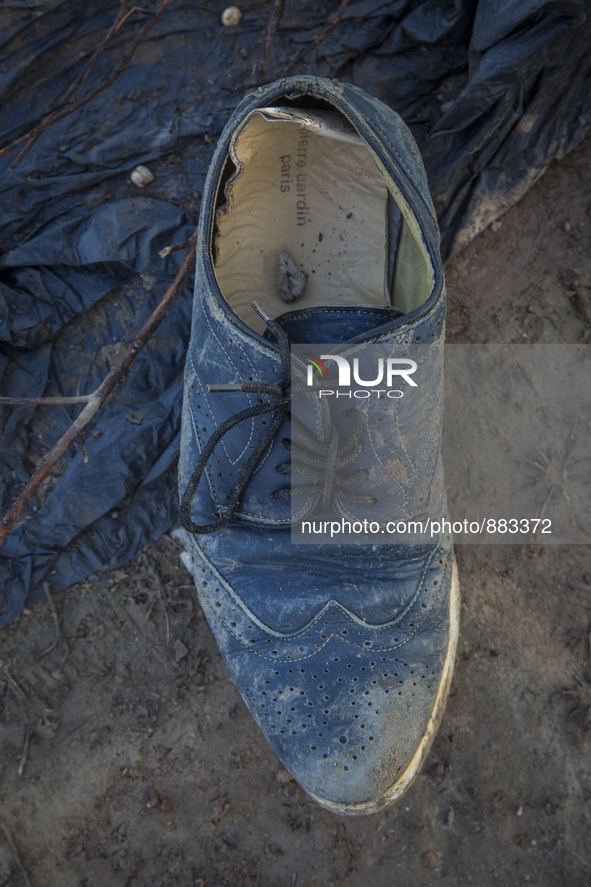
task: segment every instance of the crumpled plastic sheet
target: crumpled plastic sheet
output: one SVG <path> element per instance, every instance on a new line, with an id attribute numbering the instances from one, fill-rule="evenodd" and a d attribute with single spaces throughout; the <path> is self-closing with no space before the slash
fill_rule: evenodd
<path id="1" fill-rule="evenodd" d="M 95 389 L 174 280 L 183 252 L 159 259 L 160 248 L 188 238 L 197 224 L 201 190 L 216 138 L 240 96 L 221 89 L 248 84 L 268 9 L 267 2 L 243 2 L 240 26 L 221 26 L 222 3 L 176 0 L 136 52 L 130 66 L 109 89 L 44 133 L 15 171 L 7 169 L 17 153 L 0 161 L 0 393 L 5 396 L 78 395 Z M 559 158 L 581 141 L 591 127 L 591 26 L 584 18 L 589 6 L 581 0 L 480 0 L 360 0 L 349 5 L 336 31 L 296 69 L 353 82 L 394 107 L 411 127 L 421 148 L 441 225 L 443 257 L 451 256 L 524 194 L 554 158 Z M 45 480 L 0 549 L 0 627 L 14 620 L 25 606 L 43 597 L 46 582 L 53 593 L 85 578 L 95 579 L 132 561 L 144 547 L 179 521 L 176 479 L 185 349 L 189 330 L 191 294 L 189 286 L 84 437 L 89 463 L 73 447 Z M 7 0 L 3 6 L 0 45 L 0 131 L 3 146 L 24 132 L 58 102 L 115 19 L 120 4 L 111 0 Z M 0 407 L 0 510 L 4 513 L 32 474 L 37 461 L 61 437 L 81 407 Z M 271 60 L 270 76 L 314 40 L 338 5 L 288 1 Z M 113 69 L 144 14 L 136 13 L 125 24 L 90 76 L 87 86 L 94 86 Z M 130 171 L 143 162 L 156 178 L 143 192 L 129 181 Z"/>

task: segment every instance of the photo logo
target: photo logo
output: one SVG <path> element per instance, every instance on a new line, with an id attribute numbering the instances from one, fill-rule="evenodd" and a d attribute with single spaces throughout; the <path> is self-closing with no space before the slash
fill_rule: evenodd
<path id="1" fill-rule="evenodd" d="M 327 378 L 329 374 L 324 361 L 333 361 L 338 367 L 338 388 L 351 388 L 351 374 L 355 383 L 364 387 L 348 393 L 326 389 L 319 392 L 319 397 L 332 395 L 362 398 L 370 397 L 372 393 L 397 399 L 403 396 L 403 391 L 394 388 L 394 379 L 400 384 L 400 380 L 412 387 L 417 387 L 417 383 L 410 377 L 417 371 L 417 363 L 413 360 L 406 358 L 378 358 L 375 379 L 364 379 L 360 378 L 359 359 L 354 357 L 352 374 L 349 360 L 341 355 L 332 354 L 316 356 L 308 353 L 306 356 L 308 364 L 307 371 L 307 387 L 314 386 L 314 369 L 316 369 L 322 378 Z M 386 387 L 381 389 L 372 387 L 381 385 L 384 381 Z"/>
<path id="2" fill-rule="evenodd" d="M 307 363 L 308 361 L 307 374 L 307 385 L 310 386 L 314 384 L 313 379 L 313 371 L 315 367 L 322 377 L 323 374 L 328 377 L 328 372 L 325 365 L 320 358 L 312 354 L 306 353 Z"/>

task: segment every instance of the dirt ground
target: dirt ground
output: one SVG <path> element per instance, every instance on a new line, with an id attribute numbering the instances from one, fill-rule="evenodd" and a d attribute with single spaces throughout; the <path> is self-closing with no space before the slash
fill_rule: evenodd
<path id="1" fill-rule="evenodd" d="M 591 560 L 588 546 L 460 546 L 457 550 L 463 598 L 459 652 L 448 708 L 426 765 L 409 792 L 386 812 L 365 818 L 339 817 L 315 806 L 286 772 L 258 730 L 228 676 L 179 555 L 179 544 L 166 535 L 129 567 L 97 583 L 78 585 L 55 598 L 64 639 L 42 656 L 55 639 L 54 619 L 47 601 L 36 606 L 0 635 L 1 779 L 0 885 L 47 887 L 305 887 L 311 885 L 414 887 L 440 882 L 452 885 L 588 885 L 591 881 L 591 687 L 590 678 Z M 589 342 L 591 270 L 591 144 L 591 139 L 546 172 L 522 201 L 448 264 L 450 342 Z M 20 869 L 10 839 L 18 850 L 27 878 Z"/>

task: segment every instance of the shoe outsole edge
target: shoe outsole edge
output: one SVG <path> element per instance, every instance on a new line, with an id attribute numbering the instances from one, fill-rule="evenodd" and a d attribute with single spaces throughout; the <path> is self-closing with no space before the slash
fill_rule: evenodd
<path id="1" fill-rule="evenodd" d="M 408 789 L 418 774 L 428 754 L 440 724 L 447 702 L 453 674 L 459 634 L 460 596 L 459 580 L 456 560 L 454 555 L 450 595 L 450 627 L 447 653 L 435 702 L 423 737 L 407 767 L 392 786 L 391 786 L 378 798 L 355 804 L 338 804 L 308 792 L 317 804 L 333 813 L 349 815 L 367 815 L 379 812 L 401 797 Z"/>

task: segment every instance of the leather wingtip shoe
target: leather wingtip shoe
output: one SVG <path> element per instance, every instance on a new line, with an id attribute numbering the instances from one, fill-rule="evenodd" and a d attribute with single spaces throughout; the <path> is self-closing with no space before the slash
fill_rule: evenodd
<path id="1" fill-rule="evenodd" d="M 420 769 L 442 717 L 451 681 L 458 634 L 459 588 L 450 537 L 440 535 L 402 542 L 358 543 L 352 536 L 293 543 L 293 523 L 324 514 L 350 525 L 367 518 L 381 529 L 391 517 L 408 525 L 447 517 L 440 453 L 445 292 L 436 219 L 418 149 L 408 129 L 393 111 L 355 87 L 313 77 L 291 77 L 253 91 L 237 107 L 220 138 L 202 197 L 191 339 L 186 363 L 180 472 L 181 515 L 189 539 L 196 587 L 205 613 L 235 683 L 268 741 L 292 774 L 319 804 L 337 813 L 362 814 L 380 810 L 404 793 Z M 300 380 L 328 379 L 331 353 L 354 365 L 353 355 L 381 347 L 386 358 L 417 370 L 406 392 L 357 394 L 354 406 L 336 418 L 337 397 L 323 399 L 317 385 L 297 397 L 311 405 L 312 431 L 295 420 L 295 391 L 290 348 L 324 343 L 326 354 L 313 351 Z M 414 346 L 424 347 L 420 357 L 409 358 Z M 291 488 L 283 476 L 291 470 Z"/>

